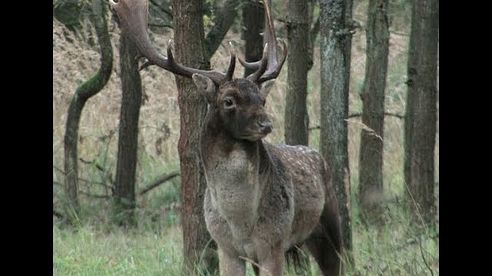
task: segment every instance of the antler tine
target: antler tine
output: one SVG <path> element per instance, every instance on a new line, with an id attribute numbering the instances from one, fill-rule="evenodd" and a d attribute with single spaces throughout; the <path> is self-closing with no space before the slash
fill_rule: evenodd
<path id="1" fill-rule="evenodd" d="M 226 73 L 225 81 L 226 80 L 232 80 L 235 68 L 236 58 L 236 54 L 235 54 L 233 46 L 231 42 L 229 41 L 230 54 L 230 58 L 229 67 Z"/>
<path id="2" fill-rule="evenodd" d="M 253 82 L 254 82 L 258 81 L 263 74 L 267 68 L 268 59 L 266 58 L 268 54 L 268 42 L 264 47 L 262 57 L 259 61 L 255 62 L 255 64 L 258 63 L 258 67 L 253 69 L 256 69 L 256 71 L 246 77 L 249 80 Z M 252 63 L 248 64 L 251 65 L 251 64 Z"/>
<path id="3" fill-rule="evenodd" d="M 168 47 L 167 52 L 167 57 L 159 53 L 152 44 L 147 31 L 148 19 L 148 4 L 147 0 L 109 0 L 112 8 L 118 16 L 121 27 L 136 45 L 141 55 L 149 60 L 139 68 L 142 69 L 151 65 L 156 65 L 175 74 L 191 78 L 194 73 L 201 74 L 208 77 L 214 81 L 214 83 L 219 84 L 226 80 L 231 78 L 235 67 L 235 55 L 231 55 L 231 61 L 228 69 L 227 74 L 211 70 L 203 70 L 191 68 L 182 65 L 175 62 L 171 49 L 171 43 Z"/>
<path id="4" fill-rule="evenodd" d="M 237 58 L 243 67 L 248 68 L 246 69 L 251 69 L 256 70 L 260 67 L 261 63 L 261 60 L 254 62 L 247 62 L 242 58 L 239 55 Z"/>
<path id="5" fill-rule="evenodd" d="M 281 42 L 283 50 L 281 59 L 278 62 L 277 51 L 277 40 L 275 34 L 274 24 L 270 9 L 269 0 L 263 0 L 265 11 L 265 25 L 264 36 L 265 48 L 267 53 L 263 55 L 261 60 L 254 62 L 247 62 L 238 57 L 240 63 L 246 68 L 256 70 L 256 71 L 247 77 L 249 79 L 255 82 L 259 83 L 276 78 L 279 74 L 287 56 L 287 45 L 282 40 Z M 265 66 L 266 64 L 266 68 L 262 68 Z"/>
<path id="6" fill-rule="evenodd" d="M 277 63 L 276 59 L 274 63 L 270 63 L 270 58 L 268 64 L 268 68 L 265 72 L 258 80 L 259 83 L 265 82 L 265 81 L 277 78 L 278 74 L 279 75 L 285 61 L 288 53 L 288 49 L 286 44 L 283 40 L 279 40 L 282 46 L 283 52 L 282 50 L 282 55 L 281 60 Z M 273 64 L 275 65 L 270 65 Z"/>

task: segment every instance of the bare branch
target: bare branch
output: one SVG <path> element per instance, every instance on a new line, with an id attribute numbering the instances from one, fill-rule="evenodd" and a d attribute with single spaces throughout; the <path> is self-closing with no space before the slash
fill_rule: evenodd
<path id="1" fill-rule="evenodd" d="M 64 171 L 61 169 L 54 165 L 53 164 L 53 168 L 57 171 L 63 174 L 64 175 L 66 175 L 65 171 Z"/>
<path id="2" fill-rule="evenodd" d="M 172 179 L 175 177 L 180 175 L 179 171 L 176 171 L 171 173 L 163 175 L 159 177 L 152 182 L 146 187 L 142 189 L 139 193 L 140 197 L 141 196 L 145 194 L 151 190 Z"/>
<path id="3" fill-rule="evenodd" d="M 104 172 L 105 171 L 103 167 L 95 162 L 95 160 L 91 161 L 85 160 L 83 158 L 79 158 L 80 161 L 85 164 L 89 165 L 93 165 L 99 170 Z"/>
<path id="4" fill-rule="evenodd" d="M 421 254 L 421 256 L 425 265 L 430 272 L 432 276 L 434 276 L 433 270 L 432 269 L 428 263 L 424 255 L 423 249 L 422 246 L 422 239 L 420 238 L 418 239 L 419 243 L 419 246 Z"/>
<path id="5" fill-rule="evenodd" d="M 384 116 L 391 116 L 396 117 L 400 119 L 403 119 L 404 117 L 405 116 L 400 114 L 388 112 L 384 112 Z M 362 113 L 353 113 L 348 116 L 348 118 L 361 117 L 362 115 Z"/>
<path id="6" fill-rule="evenodd" d="M 173 29 L 173 26 L 168 24 L 163 24 L 149 23 L 148 25 L 152 27 L 167 28 Z"/>
<path id="7" fill-rule="evenodd" d="M 404 115 L 398 114 L 399 113 L 384 112 L 385 117 L 386 116 L 390 116 L 395 117 L 400 119 L 404 119 Z M 349 114 L 348 118 L 362 117 L 362 113 L 351 113 L 353 114 Z M 309 130 L 313 130 L 320 129 L 320 126 L 318 125 L 316 126 L 310 127 Z"/>
<path id="8" fill-rule="evenodd" d="M 394 31 L 391 30 L 389 31 L 391 35 L 392 34 L 400 36 L 404 36 L 408 37 L 409 35 L 410 34 Z"/>
<path id="9" fill-rule="evenodd" d="M 107 185 L 101 182 L 88 180 L 83 178 L 78 178 L 79 181 L 84 182 L 90 184 L 97 184 L 108 188 L 113 189 L 113 187 L 109 185 Z M 55 166 L 53 166 L 54 169 L 65 175 L 67 174 L 62 170 L 59 168 Z M 53 184 L 62 186 L 62 184 L 58 182 L 54 181 L 53 180 Z"/>
<path id="10" fill-rule="evenodd" d="M 111 196 L 103 195 L 91 194 L 83 191 L 79 191 L 80 194 L 85 195 L 89 197 L 101 199 L 109 199 L 110 197 Z"/>

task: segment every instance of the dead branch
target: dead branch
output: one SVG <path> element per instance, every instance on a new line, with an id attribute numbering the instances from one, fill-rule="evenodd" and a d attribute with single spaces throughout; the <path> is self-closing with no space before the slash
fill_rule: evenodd
<path id="1" fill-rule="evenodd" d="M 390 116 L 395 117 L 400 119 L 404 119 L 404 115 L 398 114 L 399 113 L 384 112 L 385 117 L 386 116 Z M 349 114 L 348 118 L 352 118 L 361 117 L 362 115 L 362 113 L 351 113 L 353 114 Z M 318 124 L 317 126 L 309 127 L 309 131 L 313 130 L 320 129 L 320 127 Z"/>
<path id="2" fill-rule="evenodd" d="M 176 171 L 171 173 L 163 175 L 159 177 L 152 182 L 146 187 L 142 189 L 139 193 L 140 197 L 141 196 L 145 194 L 151 190 L 168 181 L 175 177 L 180 175 L 179 171 Z"/>
<path id="3" fill-rule="evenodd" d="M 400 36 L 404 36 L 408 37 L 409 35 L 409 34 L 401 32 L 394 31 L 390 30 L 390 32 L 389 30 L 390 34 L 392 34 Z"/>
<path id="4" fill-rule="evenodd" d="M 425 265 L 430 272 L 432 276 L 434 276 L 433 270 L 432 269 L 428 263 L 425 257 L 422 246 L 422 239 L 420 238 L 418 239 L 419 243 L 419 246 L 421 254 L 421 256 Z"/>
<path id="5" fill-rule="evenodd" d="M 103 167 L 95 162 L 96 161 L 90 161 L 82 159 L 84 158 L 79 158 L 80 161 L 85 164 L 89 165 L 93 165 L 99 170 L 103 172 L 105 171 Z"/>
<path id="6" fill-rule="evenodd" d="M 401 119 L 405 118 L 403 117 L 405 116 L 400 114 L 388 112 L 384 112 L 384 116 L 391 116 Z M 362 115 L 362 113 L 353 113 L 348 116 L 348 118 L 361 117 Z"/>
<path id="7" fill-rule="evenodd" d="M 110 197 L 111 196 L 105 195 L 100 195 L 88 193 L 83 191 L 79 191 L 80 194 L 90 197 L 94 198 L 103 199 L 109 199 Z"/>
<path id="8" fill-rule="evenodd" d="M 78 178 L 79 181 L 84 182 L 90 184 L 95 184 L 103 186 L 108 188 L 113 189 L 113 187 L 109 185 L 102 183 L 104 182 L 93 181 L 82 178 Z M 58 171 L 64 175 L 66 175 L 66 173 L 61 169 L 53 165 L 53 168 Z M 57 182 L 54 181 L 54 184 L 61 185 L 62 185 L 61 183 Z"/>

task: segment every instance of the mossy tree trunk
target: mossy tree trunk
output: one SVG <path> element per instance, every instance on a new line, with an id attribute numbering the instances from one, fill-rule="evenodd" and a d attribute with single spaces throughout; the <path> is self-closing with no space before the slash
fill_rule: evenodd
<path id="1" fill-rule="evenodd" d="M 410 38 L 408 64 L 407 99 L 405 119 L 405 150 L 404 171 L 408 203 L 414 210 L 416 222 L 422 224 L 421 218 L 427 223 L 434 226 L 436 212 L 434 192 L 435 181 L 434 162 L 434 156 L 436 133 L 437 99 L 437 57 L 438 51 L 439 5 L 437 0 L 415 0 L 412 7 L 412 22 Z"/>
<path id="2" fill-rule="evenodd" d="M 359 162 L 359 191 L 361 210 L 366 222 L 375 222 L 379 221 L 381 211 L 380 206 L 383 195 L 383 150 L 384 128 L 384 106 L 386 81 L 388 64 L 389 40 L 389 25 L 387 13 L 389 0 L 370 0 L 368 8 L 368 17 L 366 33 L 366 62 L 365 77 L 361 95 L 363 107 L 362 122 L 373 131 L 361 129 L 360 159 Z"/>
<path id="3" fill-rule="evenodd" d="M 64 157 L 65 183 L 66 204 L 63 205 L 69 222 L 74 223 L 78 218 L 80 207 L 78 199 L 78 134 L 81 116 L 84 107 L 87 100 L 98 93 L 106 84 L 111 74 L 113 65 L 113 53 L 109 34 L 107 26 L 105 5 L 99 0 L 94 0 L 92 6 L 93 13 L 91 16 L 91 20 L 96 30 L 101 53 L 101 66 L 95 75 L 78 87 L 73 97 L 68 110 L 64 140 Z"/>
<path id="4" fill-rule="evenodd" d="M 348 97 L 349 91 L 352 27 L 352 0 L 320 0 L 320 27 L 321 71 L 321 109 L 320 124 L 321 128 L 320 139 L 321 151 L 331 170 L 332 180 L 336 190 L 342 226 L 344 247 L 349 255 L 352 247 L 352 237 L 350 207 L 350 178 L 347 142 Z"/>
<path id="5" fill-rule="evenodd" d="M 122 31 L 120 42 L 120 58 L 122 93 L 122 98 L 120 114 L 118 148 L 116 173 L 113 200 L 113 221 L 119 225 L 127 227 L 135 226 L 137 224 L 134 213 L 136 204 L 135 199 L 136 186 L 135 188 L 137 160 L 139 114 L 141 105 L 142 93 L 141 80 L 138 68 L 138 62 L 137 58 L 138 52 L 136 46 L 130 38 Z"/>

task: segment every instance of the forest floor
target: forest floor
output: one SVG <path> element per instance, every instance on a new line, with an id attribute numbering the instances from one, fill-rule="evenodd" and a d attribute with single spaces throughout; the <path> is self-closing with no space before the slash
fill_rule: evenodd
<path id="1" fill-rule="evenodd" d="M 182 238 L 179 222 L 174 211 L 167 213 L 169 224 L 151 222 L 148 215 L 142 215 L 140 225 L 135 229 L 128 231 L 123 230 L 105 223 L 85 222 L 78 230 L 67 229 L 58 224 L 53 225 L 54 248 L 53 257 L 54 275 L 182 275 Z M 410 221 L 404 210 L 396 202 L 388 204 L 385 213 L 385 226 L 364 226 L 355 214 L 353 224 L 353 254 L 355 261 L 355 267 L 348 268 L 347 275 L 439 275 L 439 266 L 438 239 L 434 231 L 418 229 Z M 320 275 L 315 262 L 311 259 L 309 270 L 302 275 Z M 300 275 L 290 268 L 288 275 Z M 248 266 L 248 276 L 254 276 L 252 269 Z"/>

